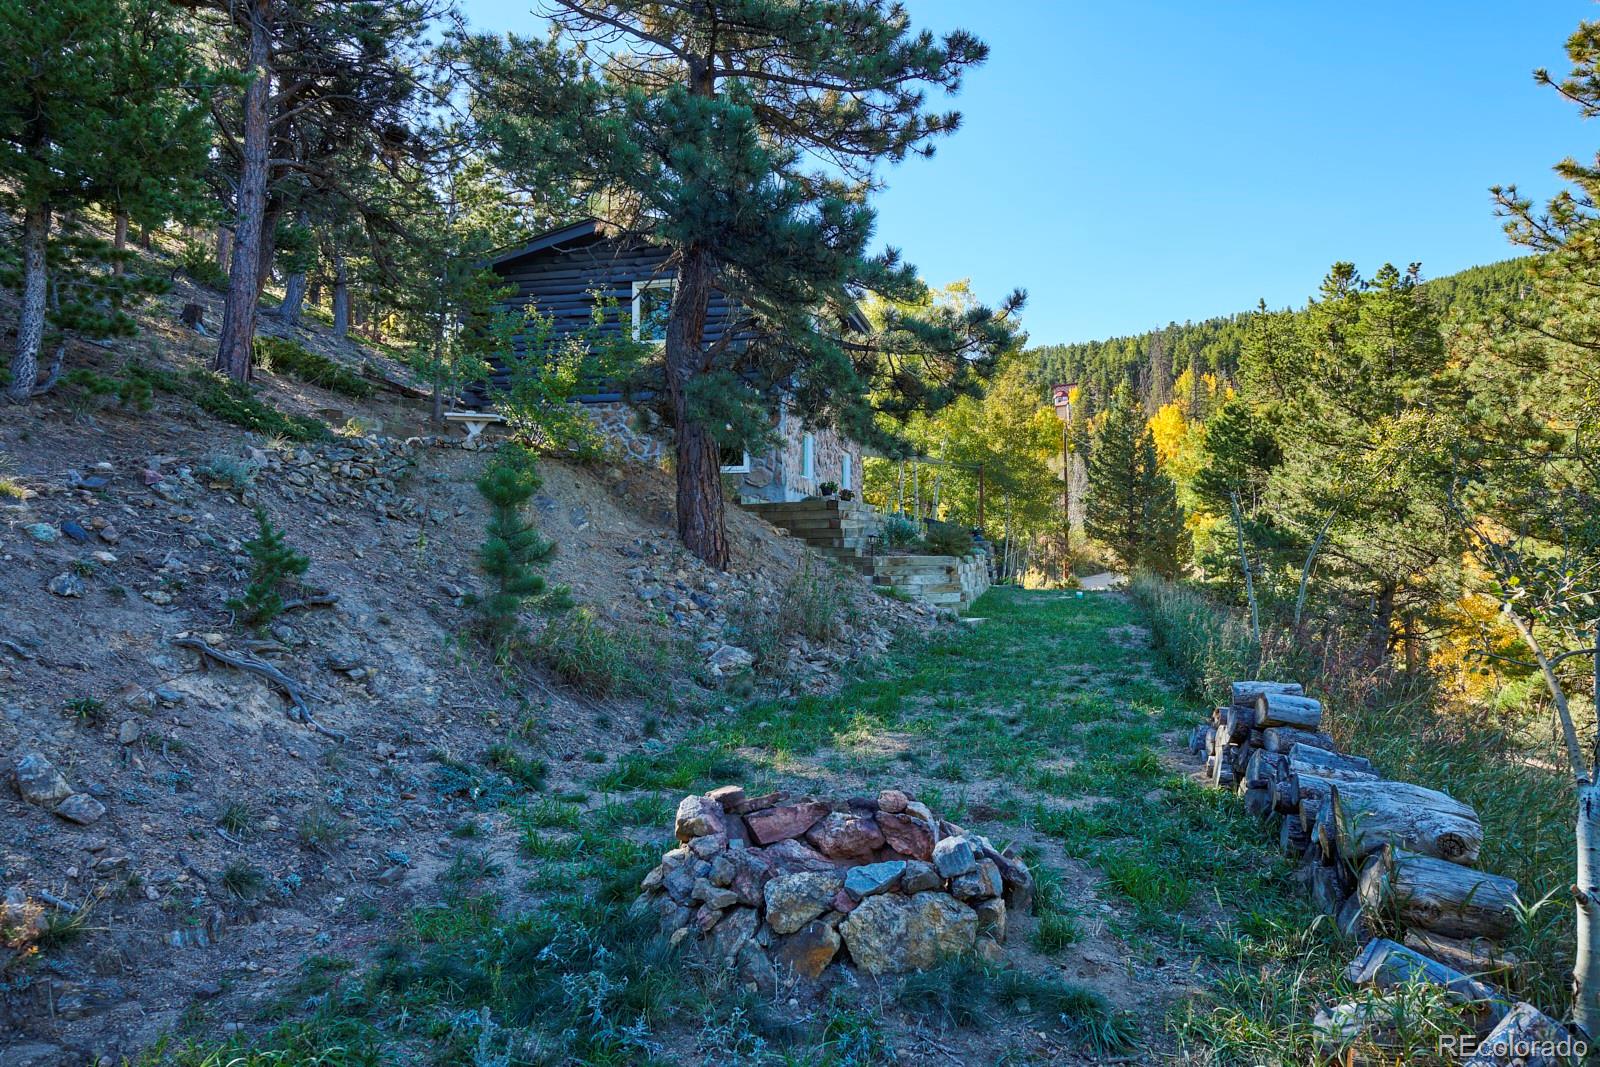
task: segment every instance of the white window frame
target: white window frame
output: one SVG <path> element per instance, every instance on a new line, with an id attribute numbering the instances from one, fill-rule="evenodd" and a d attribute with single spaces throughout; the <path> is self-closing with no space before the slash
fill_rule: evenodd
<path id="1" fill-rule="evenodd" d="M 675 290 L 675 278 L 664 278 L 632 282 L 631 308 L 632 322 L 632 338 L 636 341 L 641 341 L 641 330 L 642 294 L 649 289 L 665 289 L 670 292 Z M 664 345 L 664 340 L 651 342 Z"/>
<path id="2" fill-rule="evenodd" d="M 840 490 L 853 490 L 853 456 L 847 451 L 842 454 L 841 461 Z"/>
<path id="3" fill-rule="evenodd" d="M 815 434 L 807 433 L 802 436 L 801 445 L 801 465 L 800 478 L 815 479 Z"/>
<path id="4" fill-rule="evenodd" d="M 748 451 L 742 451 L 742 461 L 736 465 L 722 465 L 720 468 L 721 472 L 726 474 L 749 473 L 752 468 L 752 457 Z"/>

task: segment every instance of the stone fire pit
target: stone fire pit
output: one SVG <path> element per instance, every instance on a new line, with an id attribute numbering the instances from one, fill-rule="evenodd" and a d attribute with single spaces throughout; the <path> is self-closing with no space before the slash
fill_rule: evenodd
<path id="1" fill-rule="evenodd" d="M 996 850 L 987 839 L 943 820 L 900 790 L 884 790 L 875 798 L 831 799 L 775 793 L 749 798 L 741 787 L 727 786 L 680 802 L 674 831 L 680 843 L 645 877 L 637 906 L 654 912 L 674 944 L 686 944 L 706 958 L 734 965 L 741 980 L 768 991 L 782 981 L 822 979 L 829 969 L 850 965 L 873 976 L 928 969 L 950 956 L 974 953 L 993 962 L 1000 957 L 1009 913 L 1026 913 L 1032 909 L 1033 883 L 1027 867 L 1014 855 Z"/>

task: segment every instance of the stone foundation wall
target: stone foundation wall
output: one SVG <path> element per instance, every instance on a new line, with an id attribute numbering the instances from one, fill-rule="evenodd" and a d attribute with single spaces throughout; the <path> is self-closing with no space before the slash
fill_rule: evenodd
<path id="1" fill-rule="evenodd" d="M 605 402 L 579 405 L 581 411 L 594 423 L 602 438 L 625 459 L 653 466 L 659 465 L 671 452 L 670 430 L 663 426 L 653 426 L 654 417 L 644 411 L 621 402 Z"/>
<path id="2" fill-rule="evenodd" d="M 964 557 L 932 555 L 899 555 L 879 556 L 874 561 L 874 580 L 876 584 L 893 588 L 916 600 L 953 610 L 965 610 L 990 587 L 989 558 L 985 553 L 975 552 Z"/>

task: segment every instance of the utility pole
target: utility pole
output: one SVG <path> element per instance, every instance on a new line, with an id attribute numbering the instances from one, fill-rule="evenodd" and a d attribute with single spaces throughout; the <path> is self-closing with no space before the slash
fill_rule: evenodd
<path id="1" fill-rule="evenodd" d="M 977 525 L 981 533 L 984 529 L 985 513 L 985 471 L 984 464 L 980 462 L 977 468 Z"/>
<path id="2" fill-rule="evenodd" d="M 1055 384 L 1052 388 L 1052 400 L 1055 411 L 1062 422 L 1063 514 L 1062 530 L 1063 538 L 1062 579 L 1065 583 L 1070 570 L 1071 536 L 1071 462 L 1072 456 L 1071 439 L 1072 406 L 1077 387 L 1076 383 Z"/>

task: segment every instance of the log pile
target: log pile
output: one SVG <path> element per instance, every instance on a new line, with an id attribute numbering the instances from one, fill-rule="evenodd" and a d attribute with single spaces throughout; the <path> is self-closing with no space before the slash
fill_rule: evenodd
<path id="1" fill-rule="evenodd" d="M 1473 808 L 1437 790 L 1384 778 L 1370 760 L 1343 752 L 1323 728 L 1323 706 L 1298 683 L 1246 680 L 1232 683 L 1228 699 L 1191 733 L 1190 750 L 1204 761 L 1201 777 L 1213 786 L 1239 791 L 1249 812 L 1268 822 L 1278 819 L 1277 838 L 1284 853 L 1300 861 L 1296 877 L 1322 912 L 1334 918 L 1341 931 L 1365 945 L 1347 977 L 1384 995 L 1395 985 L 1421 980 L 1440 986 L 1470 1008 L 1482 1040 L 1498 1029 L 1561 1028 L 1529 1005 L 1514 1003 L 1483 981 L 1516 966 L 1496 946 L 1517 928 L 1516 881 L 1476 869 L 1484 831 Z M 1318 1024 L 1335 1044 L 1364 1029 L 1371 1004 L 1370 1000 L 1332 1006 L 1319 1013 Z M 1404 938 L 1405 944 L 1377 936 L 1381 929 Z M 1484 1064 L 1511 1061 L 1473 1059 Z"/>

